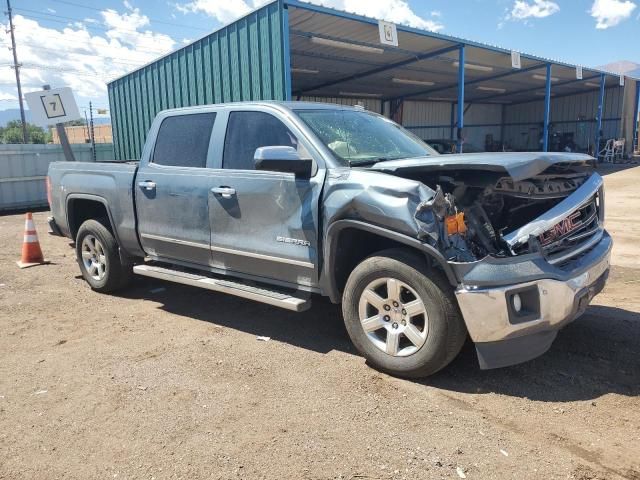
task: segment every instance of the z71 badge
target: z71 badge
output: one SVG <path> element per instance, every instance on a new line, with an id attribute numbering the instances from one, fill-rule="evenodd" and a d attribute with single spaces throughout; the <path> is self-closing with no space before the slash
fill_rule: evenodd
<path id="1" fill-rule="evenodd" d="M 306 240 L 290 238 L 286 237 L 279 236 L 275 238 L 278 242 L 297 245 L 304 246 L 310 246 L 310 242 Z"/>

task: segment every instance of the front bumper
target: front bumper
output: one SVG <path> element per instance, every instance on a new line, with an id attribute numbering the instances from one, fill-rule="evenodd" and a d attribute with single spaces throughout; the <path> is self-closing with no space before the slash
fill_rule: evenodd
<path id="1" fill-rule="evenodd" d="M 463 282 L 455 293 L 470 336 L 475 343 L 481 368 L 496 368 L 524 362 L 545 353 L 551 345 L 559 329 L 584 313 L 592 298 L 604 288 L 609 271 L 612 242 L 610 237 L 605 231 L 601 239 L 593 249 L 567 267 L 561 269 L 532 256 L 514 261 L 487 261 L 485 265 L 480 262 L 465 274 Z M 512 296 L 517 293 L 523 298 L 521 312 L 515 312 Z"/>

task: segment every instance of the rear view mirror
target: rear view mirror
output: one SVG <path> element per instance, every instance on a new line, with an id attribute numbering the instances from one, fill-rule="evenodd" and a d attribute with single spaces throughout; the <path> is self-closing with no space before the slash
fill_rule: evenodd
<path id="1" fill-rule="evenodd" d="M 254 165 L 257 170 L 274 171 L 281 172 L 294 173 L 296 177 L 307 178 L 311 176 L 313 165 L 313 160 L 309 158 L 302 159 L 295 148 L 288 146 L 268 146 L 256 149 L 254 156 Z"/>

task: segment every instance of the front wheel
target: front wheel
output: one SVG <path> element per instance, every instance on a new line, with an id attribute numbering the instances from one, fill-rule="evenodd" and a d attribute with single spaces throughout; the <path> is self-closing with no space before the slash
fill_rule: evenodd
<path id="1" fill-rule="evenodd" d="M 80 226 L 76 239 L 76 256 L 82 275 L 93 290 L 103 293 L 111 292 L 123 287 L 132 279 L 132 266 L 121 262 L 118 245 L 112 233 L 101 221 L 93 220 L 87 220 Z"/>
<path id="2" fill-rule="evenodd" d="M 445 367 L 460 351 L 466 338 L 466 329 L 455 303 L 450 286 L 438 272 L 428 267 L 425 259 L 410 251 L 395 249 L 382 252 L 366 259 L 356 267 L 350 275 L 344 290 L 342 306 L 346 328 L 355 346 L 374 367 L 391 374 L 406 377 L 426 377 Z"/>

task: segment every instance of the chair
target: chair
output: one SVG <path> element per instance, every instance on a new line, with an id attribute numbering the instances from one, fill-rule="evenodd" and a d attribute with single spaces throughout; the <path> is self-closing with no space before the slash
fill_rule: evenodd
<path id="1" fill-rule="evenodd" d="M 613 160 L 620 159 L 621 161 L 624 157 L 625 139 L 621 138 L 622 139 L 618 139 L 613 142 Z"/>
<path id="2" fill-rule="evenodd" d="M 606 143 L 604 148 L 598 152 L 597 157 L 598 159 L 602 158 L 603 162 L 608 163 L 612 163 L 614 158 L 614 139 L 607 139 Z"/>

